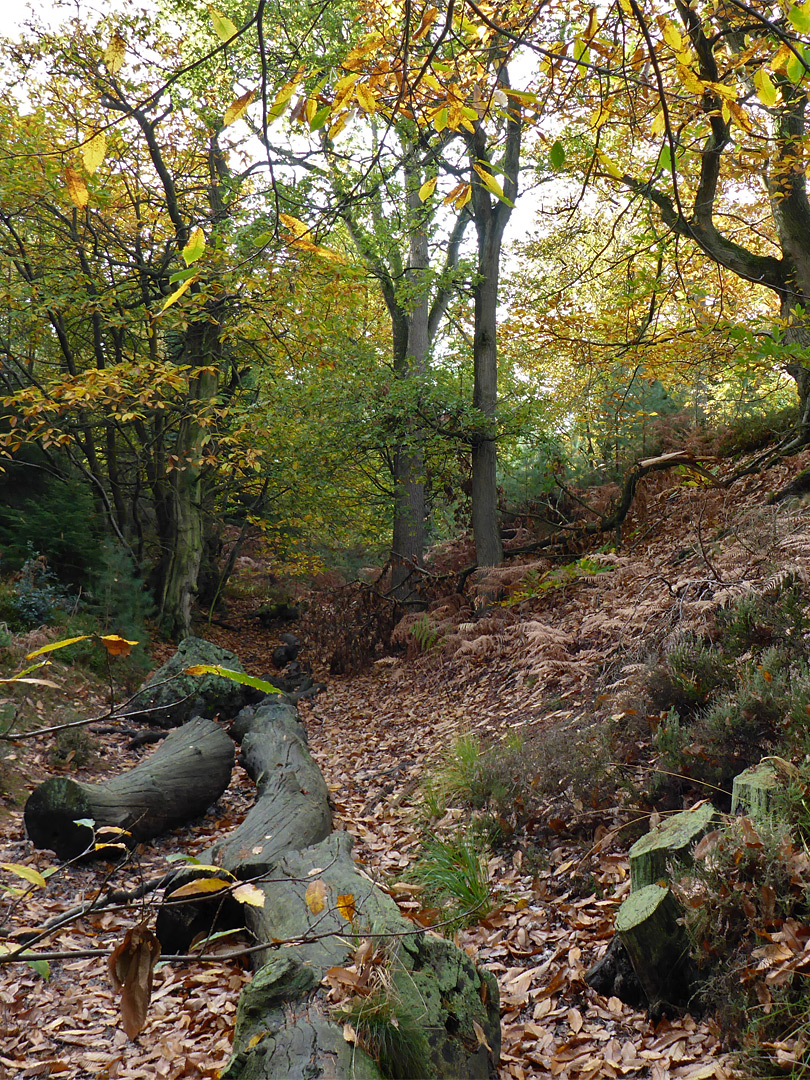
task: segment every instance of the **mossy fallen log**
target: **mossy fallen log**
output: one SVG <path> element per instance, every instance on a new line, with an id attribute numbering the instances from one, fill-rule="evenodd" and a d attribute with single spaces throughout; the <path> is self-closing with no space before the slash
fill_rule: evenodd
<path id="1" fill-rule="evenodd" d="M 222 1080 L 287 1080 L 319 1076 L 377 1078 L 391 1074 L 389 1054 L 395 1055 L 402 1076 L 486 1080 L 494 1069 L 501 1048 L 497 982 L 451 942 L 429 935 L 402 916 L 392 898 L 371 881 L 352 857 L 352 839 L 345 833 L 332 833 L 327 787 L 308 751 L 305 732 L 290 704 L 274 696 L 238 715 L 231 733 L 242 740 L 243 762 L 258 786 L 256 802 L 242 824 L 200 860 L 226 869 L 237 878 L 252 880 L 264 902 L 240 905 L 223 889 L 210 898 L 172 899 L 172 894 L 195 878 L 218 876 L 218 870 L 186 868 L 168 887 L 155 929 L 165 953 L 184 951 L 190 939 L 227 926 L 245 925 L 257 943 L 268 943 L 250 959 L 260 969 L 240 998 L 233 1056 Z M 341 1002 L 330 1000 L 330 976 L 344 989 Z"/>
<path id="2" fill-rule="evenodd" d="M 61 860 L 72 859 L 84 853 L 93 842 L 93 828 L 75 823 L 82 820 L 94 821 L 95 828 L 111 827 L 127 830 L 130 835 L 116 838 L 132 845 L 188 821 L 205 812 L 220 796 L 228 785 L 234 762 L 234 745 L 229 735 L 212 720 L 198 717 L 171 732 L 154 753 L 132 769 L 100 784 L 86 784 L 67 777 L 53 777 L 40 784 L 31 794 L 23 811 L 27 835 L 36 847 L 53 850 Z"/>
<path id="3" fill-rule="evenodd" d="M 352 837 L 339 831 L 317 845 L 282 856 L 273 868 L 272 880 L 258 883 L 265 899 L 264 906 L 246 908 L 247 923 L 258 940 L 295 942 L 294 949 L 270 946 L 261 958 L 265 964 L 240 998 L 232 1059 L 222 1074 L 223 1080 L 245 1080 L 259 1076 L 268 1080 L 325 1075 L 380 1077 L 379 1055 L 386 1044 L 405 1071 L 397 1074 L 411 1078 L 486 1080 L 499 1055 L 500 1031 L 497 982 L 451 942 L 425 933 L 401 916 L 395 902 L 369 879 L 352 859 Z M 327 994 L 330 973 L 335 983 L 351 986 L 355 977 L 360 987 L 337 1004 L 330 1004 Z"/>
<path id="4" fill-rule="evenodd" d="M 707 801 L 690 809 L 667 818 L 663 823 L 636 842 L 630 849 L 629 858 L 631 881 L 631 890 L 635 891 L 669 876 L 668 868 L 671 863 L 690 864 L 692 847 L 711 829 L 717 817 L 714 807 Z"/>

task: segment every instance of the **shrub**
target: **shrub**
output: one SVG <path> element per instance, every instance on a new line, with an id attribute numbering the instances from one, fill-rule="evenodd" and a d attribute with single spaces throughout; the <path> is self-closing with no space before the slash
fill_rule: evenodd
<path id="1" fill-rule="evenodd" d="M 6 601 L 12 613 L 13 625 L 17 630 L 29 630 L 51 622 L 57 610 L 71 606 L 75 607 L 77 602 L 59 582 L 44 556 L 30 550 L 29 556 L 11 585 L 10 594 Z"/>

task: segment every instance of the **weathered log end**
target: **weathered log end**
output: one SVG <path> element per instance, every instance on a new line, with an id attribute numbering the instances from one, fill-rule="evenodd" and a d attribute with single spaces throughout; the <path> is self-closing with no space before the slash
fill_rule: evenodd
<path id="1" fill-rule="evenodd" d="M 118 838 L 131 846 L 192 819 L 205 812 L 220 796 L 228 785 L 234 762 L 234 746 L 228 735 L 213 721 L 198 717 L 171 733 L 153 753 L 131 770 L 100 784 L 86 784 L 64 777 L 50 778 L 33 791 L 26 804 L 23 817 L 27 834 L 36 847 L 53 850 L 60 859 L 73 859 L 86 852 L 93 839 L 92 828 L 76 825 L 77 820 L 92 820 L 97 828 L 110 827 L 126 830 L 130 835 Z"/>

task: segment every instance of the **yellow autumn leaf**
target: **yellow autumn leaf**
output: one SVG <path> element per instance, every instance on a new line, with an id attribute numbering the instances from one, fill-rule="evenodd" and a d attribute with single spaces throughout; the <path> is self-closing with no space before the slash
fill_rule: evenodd
<path id="1" fill-rule="evenodd" d="M 353 923 L 355 918 L 356 911 L 354 894 L 340 894 L 337 898 L 336 906 L 342 917 L 348 922 Z"/>
<path id="2" fill-rule="evenodd" d="M 45 888 L 47 883 L 41 873 L 31 867 L 19 864 L 0 862 L 0 867 L 38 887 Z"/>
<path id="3" fill-rule="evenodd" d="M 233 890 L 232 896 L 240 903 L 259 908 L 265 907 L 265 895 L 258 887 L 251 883 L 244 883 Z"/>
<path id="4" fill-rule="evenodd" d="M 305 900 L 308 907 L 312 914 L 317 915 L 321 913 L 326 907 L 327 892 L 327 887 L 322 878 L 309 883 L 305 893 Z"/>
<path id="5" fill-rule="evenodd" d="M 663 109 L 661 109 L 654 118 L 650 130 L 651 135 L 656 136 L 662 134 L 665 129 L 665 115 Z"/>
<path id="6" fill-rule="evenodd" d="M 373 115 L 376 111 L 377 105 L 377 101 L 368 84 L 358 84 L 355 88 L 355 93 L 358 103 L 364 112 Z"/>
<path id="7" fill-rule="evenodd" d="M 201 227 L 195 227 L 191 233 L 188 242 L 182 250 L 181 255 L 187 267 L 198 260 L 204 252 L 206 244 L 205 235 Z"/>
<path id="8" fill-rule="evenodd" d="M 44 654 L 52 652 L 81 641 L 89 639 L 92 635 L 85 634 L 57 641 L 44 646 L 26 655 L 27 660 L 33 659 Z"/>
<path id="9" fill-rule="evenodd" d="M 128 656 L 131 652 L 132 647 L 138 644 L 138 641 L 126 639 L 119 635 L 115 634 L 101 636 L 101 640 L 106 650 L 109 655 L 124 656 Z"/>
<path id="10" fill-rule="evenodd" d="M 678 53 L 683 50 L 683 39 L 677 27 L 671 22 L 667 21 L 664 26 L 663 31 L 663 37 L 665 42 L 672 48 L 674 52 Z"/>
<path id="11" fill-rule="evenodd" d="M 189 289 L 194 282 L 199 279 L 196 275 L 182 283 L 177 290 L 168 297 L 160 309 L 161 313 L 178 301 L 183 294 Z"/>
<path id="12" fill-rule="evenodd" d="M 420 24 L 413 36 L 413 41 L 420 41 L 429 31 L 438 14 L 438 9 L 429 5 L 423 12 Z"/>
<path id="13" fill-rule="evenodd" d="M 229 887 L 229 882 L 219 878 L 206 878 L 202 879 L 196 879 L 172 891 L 168 896 L 171 900 L 187 897 L 219 892 Z"/>
<path id="14" fill-rule="evenodd" d="M 431 178 L 421 185 L 418 194 L 419 199 L 424 202 L 432 196 L 437 182 L 437 177 Z"/>
<path id="15" fill-rule="evenodd" d="M 238 120 L 243 116 L 254 99 L 255 94 L 252 89 L 233 101 L 226 111 L 223 117 L 223 122 L 224 126 L 228 126 Z"/>
<path id="16" fill-rule="evenodd" d="M 84 209 L 88 205 L 89 199 L 89 193 L 86 185 L 79 172 L 71 166 L 67 166 L 65 173 L 65 178 L 68 196 L 73 204 L 79 209 Z"/>
<path id="17" fill-rule="evenodd" d="M 683 87 L 691 93 L 698 94 L 702 94 L 705 88 L 702 82 L 692 70 L 692 69 L 684 65 L 677 65 L 677 71 L 678 77 Z"/>
<path id="18" fill-rule="evenodd" d="M 602 167 L 611 176 L 617 179 L 622 179 L 622 172 L 616 164 L 607 154 L 600 150 L 597 150 L 596 155 L 597 159 Z"/>
<path id="19" fill-rule="evenodd" d="M 477 163 L 473 163 L 473 168 L 481 180 L 484 186 L 493 194 L 500 199 L 504 198 L 503 188 L 493 174 Z"/>
<path id="20" fill-rule="evenodd" d="M 206 6 L 210 16 L 214 30 L 217 35 L 223 42 L 227 42 L 236 35 L 237 29 L 234 23 L 228 18 L 215 9 L 211 4 L 207 4 Z"/>
<path id="21" fill-rule="evenodd" d="M 97 133 L 86 142 L 82 148 L 82 158 L 85 169 L 90 175 L 94 174 L 102 162 L 106 154 L 107 142 L 105 135 L 102 133 Z"/>
<path id="22" fill-rule="evenodd" d="M 759 100 L 767 107 L 772 107 L 776 105 L 778 98 L 778 91 L 767 69 L 763 67 L 757 70 L 754 74 L 753 79 Z"/>
<path id="23" fill-rule="evenodd" d="M 292 233 L 294 237 L 299 238 L 306 236 L 310 233 L 309 227 L 304 223 L 291 215 L 284 213 L 280 213 L 279 218 L 283 225 Z"/>
<path id="24" fill-rule="evenodd" d="M 119 71 L 123 64 L 126 53 L 126 43 L 123 37 L 116 31 L 107 46 L 103 55 L 103 61 L 107 70 L 111 75 L 115 75 Z"/>

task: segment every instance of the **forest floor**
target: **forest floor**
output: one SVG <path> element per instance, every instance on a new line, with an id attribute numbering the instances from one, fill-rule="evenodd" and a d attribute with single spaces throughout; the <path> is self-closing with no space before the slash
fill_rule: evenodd
<path id="1" fill-rule="evenodd" d="M 329 675 L 324 628 L 340 601 L 322 596 L 295 630 L 306 644 L 305 656 L 327 689 L 300 704 L 301 716 L 335 803 L 335 825 L 353 833 L 364 868 L 397 896 L 406 915 L 421 907 L 408 876 L 423 839 L 421 780 L 437 769 L 459 735 L 474 733 L 485 741 L 503 740 L 512 732 L 577 731 L 613 716 L 628 672 L 670 633 L 703 625 L 727 598 L 786 572 L 810 576 L 810 522 L 802 506 L 766 507 L 765 497 L 808 463 L 805 455 L 740 481 L 728 490 L 668 474 L 644 480 L 617 552 L 598 555 L 607 570 L 556 579 L 554 589 L 525 589 L 525 570 L 549 568 L 540 558 L 524 557 L 522 576 L 512 563 L 479 586 L 480 595 L 524 581 L 507 605 L 437 599 L 429 613 L 436 634 L 418 650 L 404 623 L 399 635 L 411 648 L 377 659 L 363 674 Z M 478 926 L 456 933 L 459 944 L 497 976 L 501 994 L 503 1044 L 499 1075 L 503 1080 L 533 1077 L 721 1080 L 736 1074 L 716 1022 L 689 1016 L 654 1023 L 616 998 L 602 998 L 584 983 L 584 972 L 608 947 L 615 913 L 629 888 L 627 848 L 635 837 L 626 806 L 590 808 L 562 789 L 549 802 L 541 843 L 525 844 L 517 835 L 489 860 L 494 909 Z M 228 1056 L 238 993 L 250 974 L 239 964 L 167 964 L 158 969 L 147 1026 L 134 1043 L 122 1031 L 103 955 L 150 909 L 146 901 L 74 921 L 38 946 L 53 953 L 48 981 L 24 964 L 0 968 L 0 1079 L 59 1075 L 70 1079 L 215 1077 Z M 2 929 L 33 928 L 99 892 L 109 878 L 120 889 L 165 872 L 169 855 L 199 852 L 237 823 L 252 799 L 251 783 L 238 765 L 230 788 L 203 820 L 143 846 L 123 872 L 101 865 L 63 868 L 49 879 L 48 888 L 2 898 Z M 199 633 L 233 650 L 251 674 L 265 675 L 280 629 L 262 631 L 254 615 L 262 598 L 249 588 L 230 603 L 226 626 L 201 627 Z M 48 689 L 25 698 L 31 718 L 51 722 L 104 711 L 103 684 L 70 678 L 68 703 Z M 92 781 L 135 764 L 151 749 L 127 750 L 125 733 L 103 733 L 88 763 L 64 762 L 61 772 Z M 8 796 L 0 823 L 2 862 L 47 870 L 54 860 L 23 839 L 20 790 L 16 803 Z M 60 769 L 49 759 L 52 738 L 43 736 L 14 747 L 26 790 Z M 441 825 L 463 820 L 468 811 L 451 803 Z M 2 886 L 25 884 L 4 872 Z"/>

